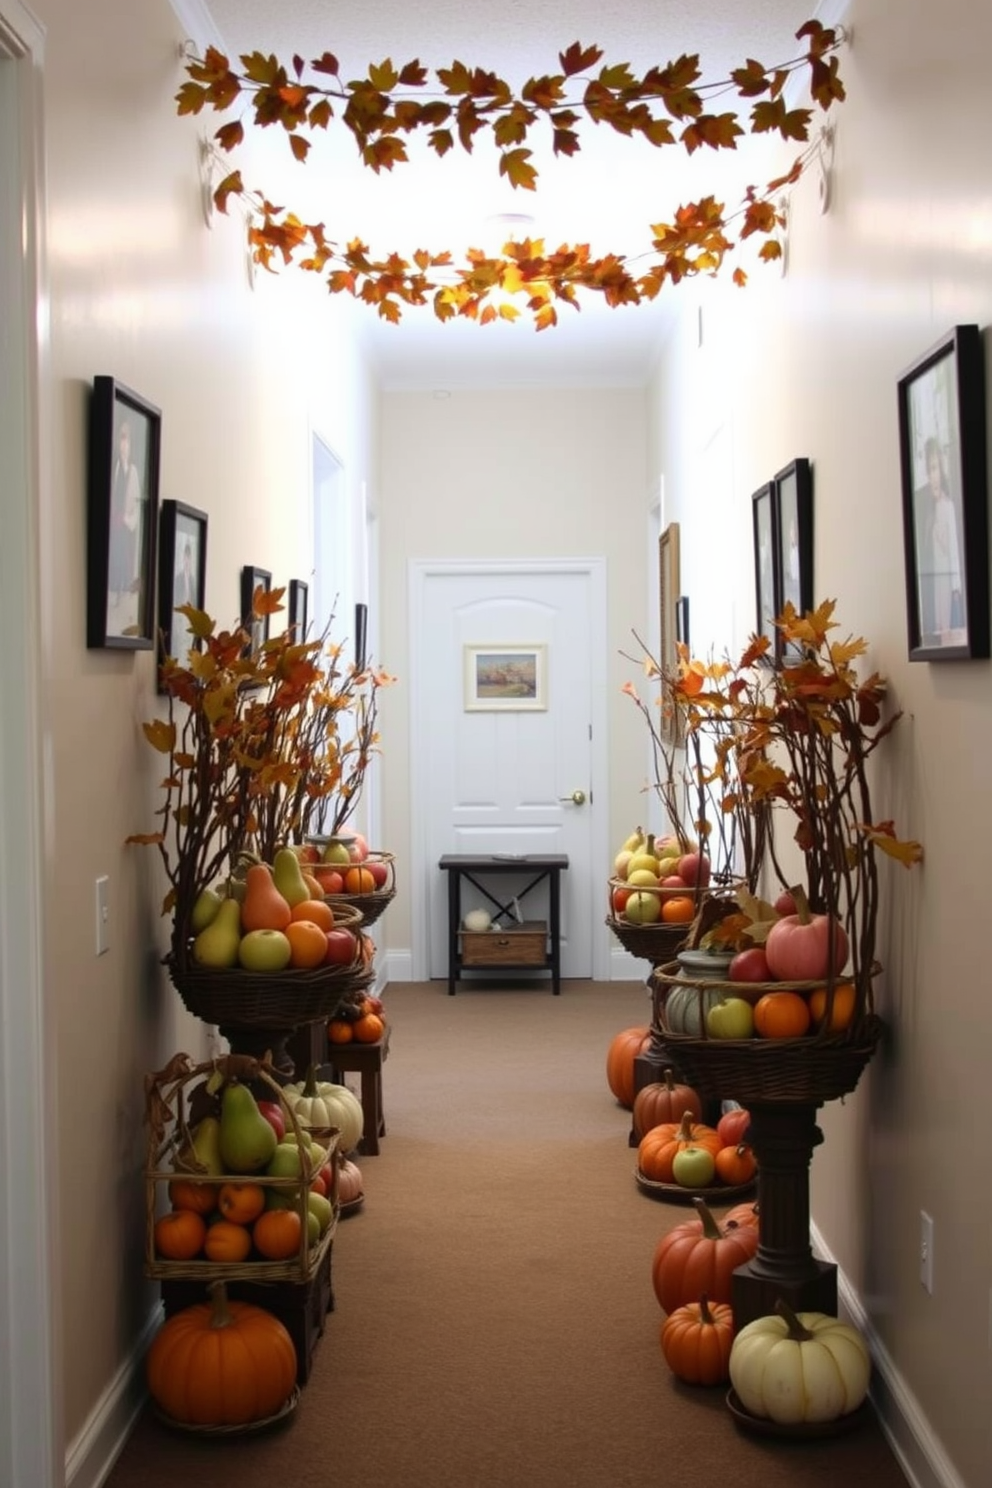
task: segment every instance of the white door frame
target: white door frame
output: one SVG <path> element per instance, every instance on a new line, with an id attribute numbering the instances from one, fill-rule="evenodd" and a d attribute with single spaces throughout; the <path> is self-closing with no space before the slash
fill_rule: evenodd
<path id="1" fill-rule="evenodd" d="M 426 736 L 426 721 L 422 712 L 420 679 L 432 660 L 424 655 L 424 601 L 427 582 L 436 576 L 478 576 L 550 574 L 579 574 L 589 578 L 594 642 L 590 656 L 592 707 L 598 725 L 593 728 L 591 755 L 591 785 L 593 809 L 591 833 L 594 862 L 609 863 L 608 833 L 609 799 L 607 680 L 607 590 L 605 557 L 535 560 L 410 560 L 408 565 L 409 647 L 407 670 L 410 681 L 411 946 L 412 978 L 421 982 L 429 977 L 429 877 L 439 871 L 435 862 L 430 861 L 427 816 L 427 760 L 422 744 Z M 610 944 L 603 915 L 601 924 L 594 916 L 592 940 L 592 976 L 598 980 L 610 980 Z"/>
<path id="2" fill-rule="evenodd" d="M 65 1479 L 59 1348 L 59 1286 L 57 1215 L 56 1114 L 52 1102 L 59 1083 L 44 1066 L 54 1041 L 43 987 L 42 882 L 48 747 L 41 700 L 44 659 L 51 642 L 42 600 L 43 543 L 47 542 L 50 480 L 41 462 L 47 446 L 48 331 L 40 316 L 48 301 L 45 265 L 42 97 L 43 31 L 21 0 L 0 0 L 0 231 L 0 446 L 8 451 L 1 499 L 3 540 L 0 556 L 0 690 L 18 706 L 0 709 L 0 1075 L 0 1482 L 54 1488 Z"/>

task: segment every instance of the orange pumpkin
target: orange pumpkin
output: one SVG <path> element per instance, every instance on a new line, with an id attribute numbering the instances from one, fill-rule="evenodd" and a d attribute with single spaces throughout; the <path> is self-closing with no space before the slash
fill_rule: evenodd
<path id="1" fill-rule="evenodd" d="M 663 1237 L 656 1248 L 652 1266 L 652 1284 L 661 1307 L 669 1314 L 705 1295 L 714 1303 L 731 1303 L 731 1277 L 736 1268 L 750 1260 L 758 1250 L 759 1232 L 754 1226 L 724 1224 L 720 1226 L 703 1200 L 697 1197 L 694 1201 L 698 1216 L 676 1226 Z"/>
<path id="2" fill-rule="evenodd" d="M 205 1222 L 201 1215 L 190 1209 L 177 1209 L 160 1217 L 154 1225 L 153 1238 L 156 1255 L 172 1260 L 188 1260 L 198 1256 L 203 1246 L 207 1230 Z"/>
<path id="3" fill-rule="evenodd" d="M 248 1182 L 230 1182 L 221 1186 L 218 1198 L 218 1209 L 225 1219 L 240 1225 L 249 1225 L 264 1211 L 266 1199 L 265 1190 L 261 1185 Z"/>
<path id="4" fill-rule="evenodd" d="M 167 1417 L 183 1424 L 205 1426 L 240 1426 L 275 1415 L 293 1392 L 297 1371 L 296 1351 L 287 1329 L 273 1314 L 249 1303 L 228 1301 L 222 1281 L 211 1284 L 211 1301 L 184 1309 L 167 1320 L 156 1335 L 146 1358 L 146 1377 L 150 1394 Z"/>
<path id="5" fill-rule="evenodd" d="M 331 1044 L 341 1044 L 353 1041 L 354 1036 L 352 1023 L 343 1019 L 333 1019 L 327 1024 L 328 1039 Z"/>
<path id="6" fill-rule="evenodd" d="M 673 1163 L 678 1152 L 689 1146 L 701 1147 L 710 1152 L 714 1160 L 723 1145 L 715 1129 L 700 1122 L 694 1122 L 690 1113 L 686 1112 L 678 1123 L 672 1122 L 663 1123 L 647 1132 L 638 1145 L 638 1166 L 644 1177 L 655 1182 L 674 1183 Z"/>
<path id="7" fill-rule="evenodd" d="M 678 1378 L 689 1384 L 714 1385 L 726 1382 L 729 1378 L 729 1358 L 734 1335 L 732 1310 L 727 1303 L 710 1303 L 704 1293 L 698 1301 L 679 1307 L 663 1321 L 660 1332 L 661 1348 L 667 1363 Z"/>
<path id="8" fill-rule="evenodd" d="M 723 1226 L 751 1226 L 757 1229 L 759 1225 L 758 1205 L 757 1201 L 749 1201 L 733 1207 L 723 1217 Z"/>
<path id="9" fill-rule="evenodd" d="M 745 1142 L 735 1146 L 729 1145 L 721 1148 L 715 1158 L 716 1173 L 722 1182 L 732 1186 L 748 1183 L 754 1178 L 757 1170 L 757 1161 L 751 1148 Z"/>
<path id="10" fill-rule="evenodd" d="M 350 1204 L 363 1196 L 363 1181 L 360 1169 L 356 1163 L 350 1159 L 342 1158 L 339 1162 L 337 1170 L 337 1192 L 340 1205 Z"/>
<path id="11" fill-rule="evenodd" d="M 648 1084 L 636 1093 L 633 1104 L 632 1127 L 635 1138 L 639 1141 L 649 1130 L 661 1124 L 679 1122 L 687 1110 L 695 1121 L 702 1121 L 702 1105 L 699 1095 L 689 1086 L 675 1081 L 671 1069 L 665 1069 L 662 1080 Z"/>
<path id="12" fill-rule="evenodd" d="M 626 1029 L 616 1035 L 611 1042 L 607 1054 L 606 1071 L 609 1088 L 620 1105 L 630 1111 L 634 1101 L 634 1059 L 650 1044 L 651 1032 L 648 1026 L 639 1026 Z"/>

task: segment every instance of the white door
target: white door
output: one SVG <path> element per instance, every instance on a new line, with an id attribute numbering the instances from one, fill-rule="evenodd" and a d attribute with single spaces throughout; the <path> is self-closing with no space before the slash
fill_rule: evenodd
<path id="1" fill-rule="evenodd" d="M 602 560 L 413 565 L 411 638 L 414 652 L 412 764 L 415 836 L 422 860 L 415 881 L 428 887 L 418 920 L 427 936 L 426 955 L 414 948 L 414 961 L 433 979 L 447 976 L 447 877 L 436 865 L 443 854 L 567 853 L 570 867 L 561 875 L 562 976 L 583 979 L 596 974 L 595 931 L 600 905 L 605 844 L 599 843 L 606 815 L 604 711 L 601 704 L 605 657 L 605 586 Z M 513 659 L 538 660 L 538 697 L 524 697 L 525 706 L 477 697 L 475 658 L 498 654 L 507 647 Z M 547 883 L 536 888 L 520 907 L 525 919 L 548 919 Z M 532 877 L 523 870 L 491 884 L 503 904 Z M 494 907 L 485 897 L 465 885 L 462 908 Z"/>

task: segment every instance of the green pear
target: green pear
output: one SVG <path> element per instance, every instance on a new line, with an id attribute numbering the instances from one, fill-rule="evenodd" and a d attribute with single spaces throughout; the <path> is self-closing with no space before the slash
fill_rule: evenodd
<path id="1" fill-rule="evenodd" d="M 329 1227 L 333 1218 L 333 1205 L 327 1198 L 317 1192 L 311 1191 L 306 1198 L 310 1215 L 315 1215 L 319 1224 L 319 1235 L 323 1235 Z"/>
<path id="2" fill-rule="evenodd" d="M 192 931 L 195 935 L 208 927 L 216 917 L 224 897 L 214 889 L 207 887 L 202 890 L 194 902 L 190 918 L 190 923 Z"/>
<path id="3" fill-rule="evenodd" d="M 310 898 L 311 893 L 303 877 L 301 862 L 292 848 L 284 847 L 275 852 L 272 867 L 274 885 L 287 901 L 291 907 Z"/>
<path id="4" fill-rule="evenodd" d="M 220 1177 L 225 1171 L 220 1148 L 220 1119 L 215 1116 L 206 1116 L 190 1131 L 190 1140 L 180 1148 L 176 1158 L 176 1168 L 188 1171 L 202 1172 L 212 1177 Z"/>
<path id="5" fill-rule="evenodd" d="M 195 936 L 192 949 L 193 960 L 199 965 L 214 968 L 228 968 L 237 965 L 241 931 L 240 904 L 233 898 L 223 900 L 211 922 Z"/>
<path id="6" fill-rule="evenodd" d="M 220 1152 L 226 1171 L 237 1173 L 252 1173 L 262 1171 L 270 1161 L 278 1144 L 275 1130 L 259 1110 L 254 1097 L 248 1087 L 233 1079 L 225 1086 L 221 1100 L 220 1135 Z"/>
<path id="7" fill-rule="evenodd" d="M 341 865 L 350 865 L 352 861 L 350 852 L 344 842 L 339 839 L 331 839 L 324 847 L 321 860 L 324 864 Z"/>

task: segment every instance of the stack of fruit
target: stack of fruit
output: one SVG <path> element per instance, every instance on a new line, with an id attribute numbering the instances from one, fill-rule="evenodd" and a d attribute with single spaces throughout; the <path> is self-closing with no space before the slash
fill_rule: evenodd
<path id="1" fill-rule="evenodd" d="M 695 844 L 686 842 L 673 835 L 658 837 L 644 833 L 639 826 L 625 842 L 614 859 L 614 875 L 610 882 L 610 906 L 613 917 L 618 921 L 640 926 L 659 924 L 670 926 L 688 925 L 696 915 L 699 891 L 707 886 L 710 880 L 710 860 Z"/>
<path id="2" fill-rule="evenodd" d="M 757 1173 L 757 1161 L 746 1139 L 751 1117 L 744 1108 L 738 1107 L 722 1114 L 715 1127 L 706 1124 L 687 1109 L 678 1120 L 665 1121 L 648 1129 L 639 1140 L 637 1178 L 639 1187 L 658 1196 L 688 1197 L 701 1194 L 718 1197 L 722 1191 L 742 1190 L 752 1185 Z"/>
<path id="3" fill-rule="evenodd" d="M 354 831 L 337 835 L 309 837 L 303 846 L 295 849 L 299 854 L 305 870 L 318 879 L 327 895 L 336 901 L 348 904 L 360 910 L 367 925 L 373 923 L 382 913 L 395 895 L 395 874 L 393 854 L 370 849 L 364 836 Z"/>
<path id="4" fill-rule="evenodd" d="M 185 1127 L 169 1120 L 172 1107 L 159 1076 L 151 1083 L 149 1099 L 148 1243 L 146 1272 L 151 1276 L 214 1275 L 211 1266 L 246 1267 L 245 1275 L 264 1263 L 284 1263 L 287 1277 L 296 1269 L 309 1276 L 334 1228 L 338 1204 L 336 1182 L 339 1136 L 335 1131 L 321 1142 L 294 1118 L 275 1081 L 271 1082 L 272 1100 L 256 1096 L 242 1075 L 252 1071 L 234 1055 L 212 1067 L 191 1068 L 184 1055 L 164 1072 L 165 1078 L 181 1068 L 180 1087 L 189 1074 L 205 1073 L 190 1099 L 190 1111 L 198 1111 L 198 1120 Z"/>
<path id="5" fill-rule="evenodd" d="M 193 906 L 191 959 L 195 966 L 216 969 L 240 968 L 250 971 L 276 973 L 289 969 L 312 969 L 324 966 L 355 967 L 371 954 L 371 943 L 347 926 L 355 917 L 347 912 L 336 915 L 319 880 L 305 869 L 298 848 L 287 847 L 277 850 L 272 864 L 254 863 L 220 887 L 204 889 Z"/>
<path id="6" fill-rule="evenodd" d="M 725 983 L 704 985 L 682 971 L 677 977 L 661 972 L 655 975 L 667 988 L 661 1007 L 661 1021 L 665 1032 L 699 1038 L 704 1028 L 706 1037 L 716 1040 L 792 1039 L 818 1033 L 839 1033 L 850 1026 L 855 1010 L 854 982 L 843 979 L 849 956 L 849 936 L 836 918 L 810 912 L 804 892 L 798 888 L 783 892 L 771 907 L 764 907 L 771 917 L 749 926 L 745 939 L 754 942 L 737 951 L 727 966 Z"/>

